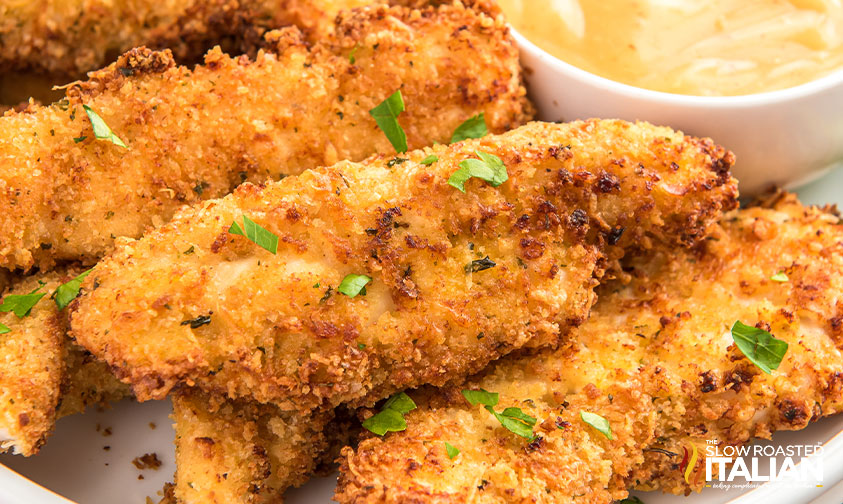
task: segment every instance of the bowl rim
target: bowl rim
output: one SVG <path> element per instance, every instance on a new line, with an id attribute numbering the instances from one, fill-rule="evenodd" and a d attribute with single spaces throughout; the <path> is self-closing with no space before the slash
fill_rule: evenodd
<path id="1" fill-rule="evenodd" d="M 685 95 L 651 90 L 615 81 L 579 68 L 547 52 L 519 32 L 515 27 L 508 23 L 509 29 L 520 50 L 530 52 L 557 71 L 577 80 L 586 85 L 607 92 L 633 99 L 643 99 L 664 104 L 690 106 L 708 108 L 747 108 L 767 105 L 799 99 L 839 87 L 843 90 L 843 67 L 827 75 L 790 88 L 736 96 L 711 96 Z"/>

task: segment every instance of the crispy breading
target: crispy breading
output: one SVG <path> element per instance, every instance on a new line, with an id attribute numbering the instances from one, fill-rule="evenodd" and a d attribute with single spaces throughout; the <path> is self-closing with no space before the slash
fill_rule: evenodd
<path id="1" fill-rule="evenodd" d="M 104 65 L 118 54 L 138 46 L 171 49 L 180 62 L 191 63 L 214 45 L 221 44 L 224 49 L 237 53 L 255 52 L 267 31 L 284 26 L 295 25 L 310 33 L 314 41 L 330 32 L 333 27 L 333 19 L 340 10 L 374 3 L 369 0 L 167 0 L 163 1 L 40 0 L 23 2 L 3 2 L 0 6 L 0 74 L 18 70 L 35 70 L 59 76 L 75 76 Z"/>
<path id="2" fill-rule="evenodd" d="M 355 452 L 345 448 L 337 499 L 341 502 L 519 502 L 540 495 L 542 502 L 573 502 L 606 503 L 625 497 L 629 487 L 683 493 L 703 487 L 705 466 L 701 458 L 685 482 L 680 465 L 684 448 L 696 444 L 702 453 L 708 440 L 728 445 L 741 445 L 753 437 L 769 438 L 775 430 L 800 429 L 819 417 L 836 413 L 843 407 L 843 366 L 841 333 L 843 278 L 843 227 L 837 217 L 815 208 L 804 208 L 792 197 L 782 198 L 774 209 L 753 208 L 729 214 L 705 243 L 690 252 L 659 247 L 625 265 L 633 278 L 626 287 L 615 281 L 601 286 L 591 319 L 573 332 L 570 341 L 557 350 L 504 359 L 464 385 L 438 390 L 428 388 L 408 393 L 420 406 L 406 416 L 408 430 L 381 438 L 369 436 Z M 790 345 L 781 366 L 770 375 L 763 374 L 735 347 L 728 329 L 737 320 L 765 328 Z M 499 411 L 505 407 L 518 407 L 537 419 L 535 440 L 528 441 L 505 429 L 482 406 L 470 406 L 459 390 L 480 388 L 500 393 Z M 583 410 L 603 416 L 610 424 L 613 440 L 581 420 Z M 448 459 L 443 442 L 449 442 L 461 451 L 453 460 Z M 781 284 L 769 278 L 782 270 L 790 278 Z"/>
<path id="3" fill-rule="evenodd" d="M 395 391 L 426 383 L 441 385 L 480 370 L 487 363 L 515 349 L 555 344 L 562 334 L 585 319 L 592 302 L 595 277 L 628 246 L 645 247 L 654 240 L 691 243 L 726 209 L 735 206 L 736 186 L 729 174 L 732 154 L 708 141 L 647 124 L 597 120 L 567 124 L 533 123 L 505 134 L 415 151 L 399 158 L 378 155 L 362 163 L 344 162 L 260 187 L 244 183 L 232 195 L 182 211 L 170 222 L 136 241 L 126 240 L 86 278 L 83 295 L 71 306 L 71 323 L 76 340 L 110 365 L 142 400 L 164 397 L 173 386 L 183 382 L 232 397 L 249 397 L 299 411 L 345 403 L 368 404 Z M 501 158 L 510 179 L 496 188 L 477 178 L 466 182 L 466 194 L 447 184 L 450 176 L 478 149 Z M 279 237 L 277 256 L 227 230 L 245 215 Z M 336 291 L 349 273 L 372 276 L 366 295 L 351 298 Z M 439 158 L 430 165 L 420 163 L 431 154 Z"/>
<path id="4" fill-rule="evenodd" d="M 177 391 L 172 395 L 176 433 L 176 461 L 175 498 L 181 503 L 254 503 L 267 502 L 274 496 L 279 496 L 284 489 L 304 483 L 315 469 L 322 454 L 327 452 L 329 444 L 325 427 L 333 418 L 333 413 L 325 412 L 303 415 L 296 412 L 285 412 L 272 405 L 263 405 L 247 401 L 218 401 L 195 389 Z"/>
<path id="5" fill-rule="evenodd" d="M 251 61 L 245 57 L 232 58 L 215 49 L 206 56 L 205 64 L 192 69 L 176 66 L 168 51 L 131 50 L 114 64 L 67 88 L 67 99 L 46 107 L 33 106 L 21 113 L 7 113 L 0 120 L 0 266 L 28 268 L 38 263 L 45 270 L 56 260 L 92 262 L 110 250 L 116 236 L 138 237 L 147 226 L 165 223 L 180 206 L 224 195 L 244 180 L 259 182 L 345 159 L 359 160 L 376 152 L 392 152 L 392 147 L 368 112 L 400 87 L 408 109 L 399 118 L 411 148 L 447 141 L 456 127 L 471 116 L 484 111 L 489 128 L 496 133 L 522 124 L 533 114 L 521 82 L 517 50 L 503 21 L 458 5 L 416 10 L 378 6 L 346 12 L 338 17 L 336 34 L 308 47 L 295 27 L 268 34 L 269 48 Z M 125 143 L 128 148 L 95 138 L 82 104 L 90 106 Z"/>
<path id="6" fill-rule="evenodd" d="M 340 408 L 338 417 L 333 411 L 305 414 L 283 411 L 275 406 L 240 400 L 218 400 L 196 389 L 181 389 L 172 395 L 176 437 L 176 475 L 171 500 L 182 504 L 203 503 L 260 503 L 277 502 L 287 488 L 303 484 L 324 465 L 330 465 L 339 453 L 338 445 L 347 446 L 358 428 Z"/>
<path id="7" fill-rule="evenodd" d="M 52 431 L 56 418 L 83 411 L 87 405 L 119 399 L 128 395 L 128 388 L 113 377 L 102 363 L 94 362 L 89 353 L 72 343 L 66 336 L 67 326 L 66 313 L 60 312 L 49 296 L 59 286 L 82 271 L 72 269 L 24 278 L 14 283 L 8 294 L 28 294 L 40 286 L 40 292 L 47 293 L 25 318 L 19 318 L 12 312 L 0 314 L 0 322 L 9 328 L 10 332 L 0 335 L 0 451 L 10 450 L 28 456 L 36 453 Z"/>

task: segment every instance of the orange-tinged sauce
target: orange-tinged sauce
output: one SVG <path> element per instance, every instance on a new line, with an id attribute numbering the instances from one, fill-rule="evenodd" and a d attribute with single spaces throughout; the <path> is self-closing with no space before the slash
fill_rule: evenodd
<path id="1" fill-rule="evenodd" d="M 524 36 L 558 58 L 592 73 L 623 83 L 654 90 L 687 95 L 721 96 L 742 95 L 788 88 L 811 81 L 843 68 L 843 0 L 498 0 L 512 25 Z"/>

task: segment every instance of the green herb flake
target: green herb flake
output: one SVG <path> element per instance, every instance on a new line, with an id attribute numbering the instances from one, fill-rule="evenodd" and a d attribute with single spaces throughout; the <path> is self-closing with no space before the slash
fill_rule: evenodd
<path id="1" fill-rule="evenodd" d="M 82 105 L 91 123 L 95 138 L 109 141 L 116 145 L 124 148 L 128 148 L 126 144 L 116 135 L 99 115 L 91 108 L 87 105 Z"/>
<path id="2" fill-rule="evenodd" d="M 782 283 L 790 281 L 786 273 L 782 272 L 779 272 L 770 277 L 771 281 Z"/>
<path id="3" fill-rule="evenodd" d="M 453 460 L 460 452 L 461 451 L 449 443 L 448 442 L 444 442 L 445 447 L 447 455 L 448 455 L 449 459 Z"/>
<path id="4" fill-rule="evenodd" d="M 243 236 L 273 254 L 277 254 L 278 236 L 257 224 L 246 216 L 242 216 L 244 223 L 243 227 L 235 220 L 231 225 L 228 231 L 229 233 Z"/>
<path id="5" fill-rule="evenodd" d="M 451 143 L 455 143 L 467 139 L 476 139 L 484 137 L 488 134 L 488 130 L 484 114 L 483 112 L 470 118 L 465 121 L 460 125 L 456 129 L 453 133 L 451 139 Z"/>
<path id="6" fill-rule="evenodd" d="M 475 260 L 468 264 L 464 268 L 465 273 L 474 273 L 486 270 L 495 267 L 496 263 L 492 260 L 491 260 L 488 255 L 481 259 Z"/>
<path id="7" fill-rule="evenodd" d="M 0 324 L 0 334 L 5 334 L 11 332 L 11 329 L 5 325 L 1 323 Z"/>
<path id="8" fill-rule="evenodd" d="M 384 405 L 380 412 L 362 422 L 362 426 L 371 432 L 379 436 L 383 436 L 387 432 L 399 432 L 405 430 L 407 426 L 404 415 L 416 408 L 416 405 L 412 399 L 402 391 L 389 399 Z"/>
<path id="9" fill-rule="evenodd" d="M 351 50 L 349 54 L 349 61 L 352 65 L 356 63 L 356 59 L 355 55 L 360 46 L 359 44 L 355 44 L 355 45 Z"/>
<path id="10" fill-rule="evenodd" d="M 492 407 L 497 405 L 499 400 L 499 394 L 495 392 L 489 392 L 483 389 L 478 390 L 461 390 L 462 394 L 469 403 L 473 406 L 480 404 Z"/>
<path id="11" fill-rule="evenodd" d="M 53 298 L 59 310 L 63 310 L 66 306 L 78 296 L 80 292 L 82 282 L 94 268 L 88 269 L 90 270 L 85 271 L 71 280 L 59 286 L 53 294 Z"/>
<path id="12" fill-rule="evenodd" d="M 366 295 L 366 285 L 372 281 L 372 278 L 366 275 L 348 274 L 342 281 L 338 287 L 337 291 L 351 298 L 353 298 L 359 295 Z"/>
<path id="13" fill-rule="evenodd" d="M 73 138 L 74 143 L 79 143 L 87 139 L 87 136 L 83 135 L 82 136 Z"/>
<path id="14" fill-rule="evenodd" d="M 422 165 L 430 165 L 439 160 L 438 156 L 433 154 L 431 154 L 424 158 L 421 162 Z"/>
<path id="15" fill-rule="evenodd" d="M 519 408 L 510 407 L 499 413 L 495 412 L 491 406 L 486 406 L 485 409 L 491 413 L 501 424 L 504 427 L 514 433 L 526 439 L 533 439 L 534 435 L 533 430 L 533 426 L 538 422 L 536 418 L 526 414 Z"/>
<path id="16" fill-rule="evenodd" d="M 0 312 L 13 312 L 19 319 L 29 315 L 32 309 L 47 293 L 37 293 L 43 286 L 43 282 L 41 285 L 28 294 L 22 295 L 6 295 L 0 308 Z"/>
<path id="17" fill-rule="evenodd" d="M 501 413 L 496 412 L 493 407 L 497 405 L 499 400 L 499 394 L 482 389 L 478 390 L 461 390 L 462 394 L 469 403 L 473 406 L 479 404 L 483 405 L 486 410 L 496 418 L 503 427 L 518 435 L 527 439 L 534 439 L 533 428 L 538 419 L 524 413 L 520 408 L 512 407 L 505 408 Z"/>
<path id="18" fill-rule="evenodd" d="M 731 334 L 735 343 L 740 350 L 750 361 L 767 374 L 772 374 L 773 370 L 777 369 L 788 349 L 788 343 L 773 337 L 771 333 L 765 330 L 746 325 L 736 320 L 731 329 Z"/>
<path id="19" fill-rule="evenodd" d="M 480 159 L 469 158 L 463 161 L 459 164 L 459 169 L 452 174 L 448 180 L 448 184 L 465 193 L 464 184 L 471 178 L 479 178 L 489 183 L 494 187 L 498 187 L 508 180 L 508 176 L 505 165 L 500 158 L 494 155 L 478 150 L 476 153 Z"/>
<path id="20" fill-rule="evenodd" d="M 587 411 L 581 411 L 580 414 L 582 420 L 589 425 L 596 429 L 610 440 L 613 440 L 613 437 L 610 424 L 604 417 Z"/>
<path id="21" fill-rule="evenodd" d="M 405 110 L 405 106 L 402 95 L 400 90 L 398 90 L 378 105 L 369 111 L 370 115 L 374 118 L 378 126 L 383 132 L 392 145 L 398 153 L 405 153 L 408 149 L 406 135 L 404 131 L 397 120 L 398 115 Z"/>

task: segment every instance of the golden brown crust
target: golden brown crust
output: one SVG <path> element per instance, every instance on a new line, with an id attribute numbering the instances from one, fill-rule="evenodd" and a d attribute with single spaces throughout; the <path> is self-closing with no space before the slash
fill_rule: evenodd
<path id="1" fill-rule="evenodd" d="M 411 148 L 448 141 L 453 130 L 469 117 L 483 111 L 493 133 L 521 125 L 533 115 L 520 79 L 517 51 L 502 20 L 455 5 L 414 11 L 406 8 L 370 7 L 342 15 L 336 32 L 308 49 L 297 29 L 291 28 L 267 34 L 270 47 L 254 59 L 229 57 L 217 49 L 206 54 L 205 65 L 190 69 L 176 65 L 169 51 L 132 50 L 110 66 L 67 88 L 67 99 L 47 107 L 33 105 L 21 113 L 7 113 L 0 120 L 0 267 L 47 267 L 57 260 L 79 260 L 90 263 L 111 250 L 115 236 L 138 237 L 147 226 L 162 224 L 182 205 L 222 196 L 244 180 L 259 182 L 345 159 L 359 160 L 375 152 L 392 152 L 392 147 L 367 112 L 400 87 L 408 109 L 399 117 Z M 90 105 L 127 145 L 128 150 L 94 138 L 82 105 Z M 348 56 L 356 46 L 354 65 Z"/>
<path id="2" fill-rule="evenodd" d="M 395 391 L 424 383 L 442 384 L 480 370 L 486 363 L 515 349 L 555 344 L 561 334 L 585 319 L 592 302 L 592 288 L 607 260 L 615 260 L 629 244 L 645 248 L 650 241 L 694 242 L 723 209 L 735 206 L 736 188 L 726 169 L 731 156 L 667 128 L 616 121 L 592 121 L 567 124 L 533 123 L 506 134 L 408 153 L 398 168 L 389 156 L 373 157 L 361 164 L 346 162 L 261 187 L 245 184 L 228 197 L 189 209 L 138 241 L 127 241 L 87 277 L 84 294 L 72 308 L 72 327 L 78 342 L 109 363 L 142 400 L 162 397 L 176 384 L 185 383 L 233 397 L 250 397 L 300 410 L 350 401 L 368 404 Z M 476 178 L 467 182 L 465 195 L 447 183 L 449 176 L 478 149 L 500 156 L 506 165 L 510 180 L 496 189 Z M 245 214 L 280 237 L 278 256 L 226 232 L 233 221 Z M 368 295 L 351 299 L 335 292 L 340 281 L 350 273 L 370 275 Z M 488 256 L 498 265 L 472 274 L 465 267 Z M 184 321 L 211 314 L 210 323 L 193 328 Z M 427 167 L 419 162 L 432 153 L 439 159 Z"/>
<path id="3" fill-rule="evenodd" d="M 34 307 L 29 316 L 20 319 L 11 312 L 0 314 L 0 322 L 10 329 L 9 333 L 0 335 L 0 451 L 8 450 L 28 456 L 36 453 L 54 427 L 61 386 L 65 376 L 65 344 L 66 318 L 60 315 L 53 302 L 46 297 Z M 52 274 L 47 276 L 31 277 L 16 283 L 6 294 L 24 295 L 31 292 L 39 286 L 39 279 L 47 284 L 42 288 L 49 292 L 61 284 L 62 274 Z"/>
<path id="4" fill-rule="evenodd" d="M 64 0 L 60 2 L 41 0 L 28 2 L 5 2 L 0 7 L 0 73 L 24 70 L 36 70 L 58 76 L 76 76 L 105 64 L 118 54 L 137 46 L 171 49 L 181 63 L 193 63 L 210 47 L 217 45 L 234 54 L 249 53 L 253 55 L 262 43 L 263 35 L 271 29 L 293 25 L 300 27 L 317 40 L 333 30 L 333 20 L 340 9 L 358 7 L 372 2 L 365 0 L 230 0 L 146 1 Z"/>
<path id="5" fill-rule="evenodd" d="M 29 315 L 19 320 L 12 312 L 0 314 L 0 321 L 12 330 L 8 333 L 0 335 L 0 451 L 10 450 L 28 456 L 36 454 L 52 431 L 57 418 L 84 411 L 87 406 L 114 401 L 130 395 L 128 387 L 116 380 L 105 364 L 93 360 L 91 355 L 67 339 L 66 312 L 60 312 L 50 296 L 58 286 L 79 274 L 81 270 L 72 268 L 13 280 L 8 294 L 28 294 L 43 283 L 39 292 L 48 293 L 35 306 Z"/>
<path id="6" fill-rule="evenodd" d="M 753 208 L 729 214 L 702 245 L 692 252 L 658 247 L 648 255 L 626 263 L 632 280 L 625 286 L 617 282 L 601 285 L 592 315 L 561 349 L 505 359 L 462 386 L 409 392 L 421 407 L 407 415 L 408 430 L 381 438 L 368 435 L 356 451 L 345 449 L 336 499 L 341 503 L 394 502 L 522 502 L 541 493 L 544 502 L 608 502 L 625 497 L 628 488 L 656 489 L 679 494 L 702 489 L 705 462 L 698 462 L 687 485 L 679 465 L 683 451 L 694 443 L 703 451 L 707 440 L 736 446 L 754 437 L 768 438 L 773 431 L 803 428 L 808 422 L 841 410 L 843 403 L 839 297 L 843 289 L 843 227 L 837 217 L 815 208 L 802 207 L 793 197 L 785 197 L 771 209 Z M 735 347 L 728 332 L 735 319 L 767 328 L 791 345 L 781 365 L 770 377 L 760 372 Z M 541 441 L 528 442 L 505 430 L 482 407 L 471 407 L 460 395 L 461 388 L 480 388 L 501 393 L 501 406 L 517 406 L 538 419 L 537 428 Z M 611 441 L 579 418 L 581 410 L 600 414 L 609 420 L 615 440 Z M 449 461 L 444 449 L 445 440 L 461 450 L 459 457 Z M 782 270 L 790 279 L 782 284 L 769 279 Z"/>
<path id="7" fill-rule="evenodd" d="M 177 469 L 174 488 L 175 501 L 184 504 L 268 503 L 277 501 L 288 487 L 300 485 L 307 481 L 330 446 L 328 436 L 341 434 L 332 423 L 333 413 L 326 412 L 304 415 L 294 412 L 285 412 L 274 406 L 244 401 L 220 401 L 194 389 L 177 391 L 172 397 L 174 408 L 173 415 L 176 431 L 176 459 Z"/>

